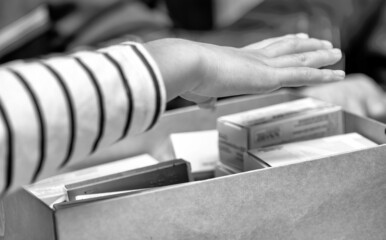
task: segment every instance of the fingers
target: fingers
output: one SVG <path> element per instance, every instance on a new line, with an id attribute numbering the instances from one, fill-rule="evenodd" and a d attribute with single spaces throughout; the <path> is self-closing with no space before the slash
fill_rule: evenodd
<path id="1" fill-rule="evenodd" d="M 248 45 L 243 48 L 248 49 L 253 49 L 255 50 L 264 48 L 273 43 L 283 40 L 287 39 L 296 38 L 307 39 L 308 37 L 308 35 L 304 33 L 300 33 L 296 34 L 290 34 L 279 37 L 272 38 L 268 39 L 255 43 Z"/>
<path id="2" fill-rule="evenodd" d="M 274 79 L 280 87 L 294 87 L 310 85 L 316 85 L 316 84 L 332 82 L 343 80 L 345 77 L 345 72 L 340 70 L 318 69 L 303 67 L 297 68 L 282 68 L 274 69 L 272 74 Z"/>
<path id="3" fill-rule="evenodd" d="M 275 57 L 292 54 L 320 50 L 327 49 L 331 49 L 332 45 L 329 41 L 316 39 L 289 38 L 288 39 L 284 39 L 273 43 L 260 50 L 260 53 L 270 58 Z"/>
<path id="4" fill-rule="evenodd" d="M 383 94 L 376 94 L 372 96 L 368 96 L 368 98 L 366 98 L 366 106 L 368 115 L 374 118 L 377 118 L 386 116 L 386 97 L 385 93 L 381 93 Z"/>
<path id="5" fill-rule="evenodd" d="M 331 49 L 329 50 L 319 50 L 311 52 L 302 53 L 283 56 L 276 58 L 268 59 L 264 60 L 265 63 L 273 67 L 308 67 L 319 68 L 325 66 L 331 65 L 337 62 L 341 59 L 342 55 L 341 51 L 338 49 Z"/>

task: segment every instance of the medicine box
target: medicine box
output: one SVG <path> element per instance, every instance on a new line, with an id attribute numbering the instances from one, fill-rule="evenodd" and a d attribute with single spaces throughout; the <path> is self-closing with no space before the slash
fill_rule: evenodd
<path id="1" fill-rule="evenodd" d="M 250 150 L 244 153 L 244 171 L 253 170 L 268 167 L 275 167 L 304 162 L 345 153 L 364 149 L 377 146 L 377 144 L 364 137 L 357 133 L 348 133 L 346 134 L 336 135 L 327 137 L 303 141 L 283 144 L 260 148 Z"/>
<path id="2" fill-rule="evenodd" d="M 217 128 L 219 132 L 219 149 L 220 161 L 224 164 L 240 170 L 243 170 L 243 156 L 244 152 L 251 149 L 283 143 L 324 137 L 343 133 L 344 128 L 343 123 L 341 107 L 311 98 L 305 98 L 297 100 L 291 101 L 266 107 L 220 117 L 218 120 Z"/>

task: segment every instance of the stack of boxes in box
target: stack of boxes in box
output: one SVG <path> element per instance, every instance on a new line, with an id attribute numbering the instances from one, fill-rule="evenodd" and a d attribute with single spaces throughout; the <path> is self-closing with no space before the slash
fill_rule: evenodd
<path id="1" fill-rule="evenodd" d="M 284 143 L 325 137 L 333 135 L 342 134 L 344 130 L 341 107 L 337 106 L 311 98 L 302 99 L 253 110 L 235 114 L 224 116 L 218 119 L 217 126 L 219 134 L 219 151 L 221 164 L 217 169 L 217 176 L 230 174 L 240 172 L 244 170 L 244 153 L 249 150 Z"/>
<path id="2" fill-rule="evenodd" d="M 303 162 L 326 157 L 347 152 L 355 151 L 376 146 L 377 144 L 364 137 L 357 133 L 350 133 L 345 134 L 316 139 L 290 143 L 250 150 L 244 154 L 244 171 L 246 171 L 269 167 L 274 167 Z"/>

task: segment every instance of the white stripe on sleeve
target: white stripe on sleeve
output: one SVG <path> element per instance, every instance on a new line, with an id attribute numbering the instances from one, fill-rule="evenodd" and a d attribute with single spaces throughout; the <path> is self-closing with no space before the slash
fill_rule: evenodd
<path id="1" fill-rule="evenodd" d="M 26 90 L 13 74 L 3 69 L 0 69 L 0 98 L 4 107 L 8 113 L 14 142 L 13 147 L 13 174 L 11 189 L 15 189 L 23 184 L 31 182 L 32 177 L 38 163 L 38 143 L 37 139 L 39 139 L 38 132 L 37 116 L 32 102 Z"/>
<path id="2" fill-rule="evenodd" d="M 126 114 L 129 110 L 126 96 L 124 86 L 117 70 L 104 56 L 99 53 L 93 52 L 81 52 L 73 55 L 83 60 L 84 64 L 88 66 L 91 71 L 93 72 L 100 87 L 103 97 L 105 113 L 105 122 L 104 131 L 98 147 L 106 147 L 117 141 L 122 134 L 126 119 Z"/>
<path id="3" fill-rule="evenodd" d="M 71 158 L 68 163 L 72 162 L 73 159 L 76 162 L 89 154 L 98 127 L 97 117 L 98 115 L 98 108 L 93 86 L 85 72 L 81 69 L 79 65 L 73 58 L 65 57 L 59 57 L 55 58 L 52 58 L 46 61 L 61 77 L 65 83 L 68 89 L 71 101 L 73 101 L 74 130 L 73 147 Z"/>
<path id="4" fill-rule="evenodd" d="M 135 44 L 138 50 L 143 54 L 144 58 L 141 58 L 131 45 L 122 45 L 110 47 L 102 50 L 101 51 L 109 53 L 113 57 L 120 63 L 125 76 L 131 89 L 133 101 L 133 109 L 131 125 L 129 134 L 137 134 L 146 131 L 153 122 L 157 121 L 159 114 L 163 112 L 166 104 L 166 94 L 162 79 L 158 69 L 152 60 L 142 46 L 138 44 Z M 143 60 L 147 60 L 148 68 Z M 150 74 L 152 70 L 154 74 Z"/>
<path id="5" fill-rule="evenodd" d="M 46 146 L 46 150 L 45 159 L 42 171 L 39 177 L 41 178 L 50 175 L 56 171 L 59 167 L 66 155 L 66 152 L 69 139 L 69 129 L 68 110 L 66 107 L 66 100 L 54 76 L 47 71 L 41 64 L 32 62 L 27 64 L 17 65 L 14 68 L 24 75 L 39 98 L 42 109 L 42 113 L 45 120 Z"/>

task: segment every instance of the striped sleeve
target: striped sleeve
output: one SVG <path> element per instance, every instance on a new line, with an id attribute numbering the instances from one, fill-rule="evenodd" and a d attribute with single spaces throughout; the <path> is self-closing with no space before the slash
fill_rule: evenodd
<path id="1" fill-rule="evenodd" d="M 8 64 L 0 69 L 0 192 L 6 192 L 45 176 L 53 174 L 61 167 L 78 162 L 99 149 L 110 145 L 130 135 L 139 134 L 153 127 L 164 110 L 166 103 L 166 95 L 163 80 L 156 63 L 142 45 L 135 43 L 129 42 L 91 52 L 80 52 L 70 55 L 23 63 Z"/>

